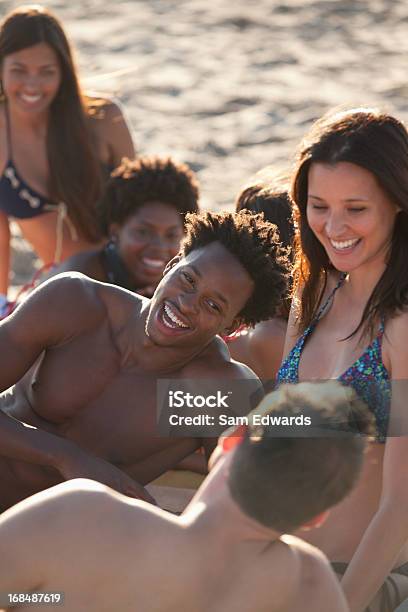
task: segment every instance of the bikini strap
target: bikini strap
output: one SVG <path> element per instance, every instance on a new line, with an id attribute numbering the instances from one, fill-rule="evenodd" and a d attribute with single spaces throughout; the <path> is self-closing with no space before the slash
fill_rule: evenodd
<path id="1" fill-rule="evenodd" d="M 335 294 L 340 287 L 341 287 L 345 280 L 347 276 L 347 273 L 342 273 L 339 280 L 334 288 L 329 295 L 324 303 L 320 308 L 317 313 L 314 319 L 314 323 L 317 323 L 320 319 L 326 310 L 329 304 L 333 299 Z"/>
<path id="2" fill-rule="evenodd" d="M 385 331 L 385 314 L 381 315 L 380 322 L 376 338 L 377 341 L 379 346 L 380 352 L 382 352 L 382 346 L 383 338 Z"/>

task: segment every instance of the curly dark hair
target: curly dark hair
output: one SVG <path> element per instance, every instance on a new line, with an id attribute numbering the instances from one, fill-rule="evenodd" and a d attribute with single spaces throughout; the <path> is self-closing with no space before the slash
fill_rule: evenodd
<path id="1" fill-rule="evenodd" d="M 244 210 L 237 213 L 220 213 L 190 214 L 186 216 L 186 235 L 181 246 L 181 255 L 186 256 L 192 251 L 203 247 L 213 242 L 220 242 L 240 263 L 249 274 L 255 285 L 253 293 L 238 316 L 243 324 L 253 327 L 256 323 L 274 317 L 287 290 L 287 282 L 289 271 L 289 264 L 286 251 L 280 244 L 280 240 L 276 226 L 264 220 L 263 214 L 253 214 Z"/>
<path id="2" fill-rule="evenodd" d="M 109 226 L 113 223 L 122 224 L 144 204 L 151 201 L 158 201 L 172 205 L 184 217 L 189 212 L 198 212 L 199 187 L 197 179 L 191 169 L 185 164 L 177 162 L 170 158 L 153 157 L 141 157 L 134 160 L 123 159 L 121 165 L 113 171 L 109 180 L 104 194 L 98 204 L 99 219 L 103 233 L 109 236 Z"/>

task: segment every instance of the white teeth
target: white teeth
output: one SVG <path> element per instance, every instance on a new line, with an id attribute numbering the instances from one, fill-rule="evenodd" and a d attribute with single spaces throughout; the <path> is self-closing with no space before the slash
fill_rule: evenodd
<path id="1" fill-rule="evenodd" d="M 188 328 L 188 326 L 181 321 L 175 314 L 167 304 L 165 304 L 164 307 L 166 314 L 170 319 L 173 323 L 174 323 L 179 327 L 184 328 Z"/>
<path id="2" fill-rule="evenodd" d="M 147 258 L 143 258 L 143 260 L 142 260 L 145 265 L 156 268 L 163 268 L 166 262 L 162 260 L 151 259 Z"/>
<path id="3" fill-rule="evenodd" d="M 22 94 L 21 97 L 24 101 L 31 103 L 37 102 L 41 97 L 41 95 L 36 95 Z"/>
<path id="4" fill-rule="evenodd" d="M 167 322 L 165 318 L 163 318 L 163 323 L 168 327 L 172 329 L 173 329 L 177 326 L 174 325 L 171 325 L 171 324 Z"/>
<path id="5" fill-rule="evenodd" d="M 359 238 L 345 241 L 335 241 L 330 239 L 330 242 L 334 248 L 340 250 L 349 248 L 355 245 L 359 240 Z"/>

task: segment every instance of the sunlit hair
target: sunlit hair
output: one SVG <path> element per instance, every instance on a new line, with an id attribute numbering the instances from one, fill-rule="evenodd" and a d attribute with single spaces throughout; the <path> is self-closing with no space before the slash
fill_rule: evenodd
<path id="1" fill-rule="evenodd" d="M 183 223 L 185 215 L 189 212 L 198 212 L 199 187 L 198 182 L 193 172 L 186 164 L 180 163 L 168 157 L 162 158 L 155 156 L 141 157 L 134 160 L 124 159 L 121 165 L 113 172 L 98 206 L 98 212 L 103 233 L 108 236 L 110 225 L 114 223 L 121 225 L 142 206 L 147 203 L 155 201 L 171 205 L 179 212 Z"/>
<path id="2" fill-rule="evenodd" d="M 234 256 L 248 273 L 254 283 L 254 291 L 242 310 L 238 315 L 240 322 L 248 326 L 254 326 L 257 322 L 266 320 L 275 316 L 282 299 L 286 292 L 289 264 L 286 251 L 280 244 L 279 236 L 274 225 L 264 220 L 262 214 L 255 215 L 245 210 L 238 213 L 221 213 L 189 214 L 186 218 L 186 237 L 182 243 L 181 254 L 185 257 L 191 252 L 214 242 L 219 242 Z"/>
<path id="3" fill-rule="evenodd" d="M 326 285 L 329 271 L 332 267 L 324 248 L 311 229 L 307 219 L 308 175 L 312 163 L 334 164 L 347 161 L 371 172 L 390 201 L 400 209 L 394 228 L 386 269 L 377 283 L 365 307 L 361 320 L 351 336 L 361 330 L 364 335 L 371 336 L 380 320 L 388 320 L 400 309 L 406 308 L 408 301 L 408 276 L 407 272 L 408 250 L 408 133 L 403 123 L 394 117 L 377 109 L 365 108 L 346 109 L 335 110 L 322 117 L 312 127 L 301 143 L 298 153 L 291 186 L 291 193 L 294 204 L 294 214 L 299 230 L 295 240 L 296 246 L 294 282 L 294 292 L 303 287 L 298 320 L 300 330 L 304 330 L 315 319 Z"/>
<path id="4" fill-rule="evenodd" d="M 306 523 L 343 499 L 355 484 L 362 468 L 365 437 L 373 434 L 373 417 L 364 404 L 350 387 L 346 387 L 336 381 L 282 385 L 278 390 L 267 395 L 249 417 L 250 423 L 254 414 L 264 418 L 308 418 L 316 433 L 307 437 L 307 424 L 303 429 L 303 434 L 286 437 L 279 437 L 277 426 L 271 422 L 263 425 L 251 424 L 242 443 L 237 446 L 231 462 L 228 483 L 231 494 L 244 513 L 260 523 L 283 533 L 292 531 Z M 288 432 L 294 434 L 294 427 L 284 426 Z"/>
<path id="5" fill-rule="evenodd" d="M 6 56 L 44 42 L 51 47 L 57 56 L 61 72 L 61 84 L 55 98 L 51 104 L 47 140 L 47 152 L 51 178 L 49 187 L 50 199 L 56 203 L 63 202 L 67 205 L 69 216 L 83 237 L 91 241 L 98 240 L 99 232 L 95 219 L 94 206 L 101 192 L 102 178 L 100 165 L 95 153 L 89 126 L 89 116 L 95 112 L 95 103 L 90 101 L 82 92 L 78 80 L 72 50 L 60 22 L 50 11 L 39 5 L 26 5 L 15 9 L 4 18 L 0 26 L 0 65 Z"/>

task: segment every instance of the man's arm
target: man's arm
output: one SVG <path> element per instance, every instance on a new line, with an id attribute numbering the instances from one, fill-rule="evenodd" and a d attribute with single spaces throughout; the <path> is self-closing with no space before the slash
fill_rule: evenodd
<path id="1" fill-rule="evenodd" d="M 39 287 L 16 310 L 12 315 L 0 323 L 0 392 L 17 383 L 43 352 L 65 343 L 77 335 L 90 331 L 100 325 L 106 317 L 105 307 L 97 297 L 93 282 L 80 275 L 64 275 L 50 280 Z M 55 468 L 66 478 L 83 477 L 96 479 L 126 494 L 153 501 L 143 488 L 120 470 L 106 462 L 90 455 L 68 440 L 23 424 L 0 411 L 0 456 Z"/>
<path id="2" fill-rule="evenodd" d="M 83 278 L 66 276 L 54 279 L 46 283 L 33 292 L 24 303 L 20 305 L 12 315 L 0 323 L 0 391 L 3 391 L 19 381 L 42 353 L 65 342 L 90 326 L 94 326 L 103 315 L 102 307 L 92 295 L 91 290 L 83 283 Z M 60 438 L 34 428 L 26 426 L 0 411 L 0 453 L 4 456 L 32 463 L 55 466 L 58 449 L 63 450 L 63 442 Z"/>

